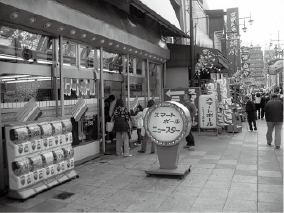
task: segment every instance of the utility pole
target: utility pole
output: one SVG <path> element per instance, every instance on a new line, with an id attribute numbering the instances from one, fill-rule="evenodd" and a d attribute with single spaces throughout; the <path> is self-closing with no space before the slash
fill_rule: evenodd
<path id="1" fill-rule="evenodd" d="M 194 87 L 195 83 L 194 85 L 195 77 L 195 68 L 194 51 L 194 44 L 193 27 L 193 19 L 192 2 L 194 0 L 190 0 L 189 3 L 190 3 L 189 7 L 190 5 L 190 11 L 189 9 L 190 13 L 190 60 L 191 70 L 190 75 L 191 79 L 190 83 L 190 87 Z"/>

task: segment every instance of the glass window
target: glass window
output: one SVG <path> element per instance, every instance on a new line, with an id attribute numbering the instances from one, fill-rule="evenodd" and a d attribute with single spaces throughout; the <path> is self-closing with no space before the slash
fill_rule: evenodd
<path id="1" fill-rule="evenodd" d="M 23 63 L 27 62 L 32 63 L 43 63 L 52 64 L 52 39 L 46 36 L 30 33 L 29 32 L 4 26 L 0 26 L 0 61 L 10 61 L 19 63 Z"/>
<path id="2" fill-rule="evenodd" d="M 89 46 L 84 47 L 86 46 L 80 46 L 80 67 L 85 68 L 95 69 L 94 68 L 94 56 L 95 50 L 88 47 Z"/>
<path id="3" fill-rule="evenodd" d="M 143 71 L 142 73 L 142 66 L 143 60 L 141 59 L 136 59 L 136 74 L 138 75 L 142 75 Z"/>
<path id="4" fill-rule="evenodd" d="M 62 49 L 63 55 L 63 65 L 70 66 L 76 66 L 76 59 L 77 45 L 68 41 L 63 41 L 63 51 Z"/>
<path id="5" fill-rule="evenodd" d="M 66 107 L 72 107 L 76 104 L 79 99 L 83 99 L 86 104 L 86 106 L 89 109 L 85 112 L 86 108 L 82 108 L 81 110 L 85 111 L 79 121 L 76 121 L 72 115 L 71 119 L 73 127 L 72 131 L 73 137 L 73 141 L 72 145 L 75 146 L 99 139 L 99 136 L 97 124 L 97 104 L 96 85 L 94 80 L 86 79 L 80 79 L 64 78 L 64 103 Z"/>
<path id="6" fill-rule="evenodd" d="M 123 55 L 118 53 L 114 53 L 107 51 L 104 50 L 103 53 L 103 71 L 107 72 L 118 73 L 122 73 L 123 69 Z M 100 69 L 100 50 L 97 50 L 97 57 L 98 65 L 98 69 Z"/>

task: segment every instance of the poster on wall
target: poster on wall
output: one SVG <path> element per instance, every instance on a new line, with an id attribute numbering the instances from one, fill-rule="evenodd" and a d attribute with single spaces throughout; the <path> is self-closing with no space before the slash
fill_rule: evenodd
<path id="1" fill-rule="evenodd" d="M 201 95 L 199 98 L 199 124 L 200 128 L 207 129 L 213 129 L 217 127 L 217 121 L 216 123 L 217 118 L 216 107 L 216 100 L 214 95 L 212 94 L 210 95 Z"/>
<path id="2" fill-rule="evenodd" d="M 198 109 L 199 97 L 201 94 L 201 88 L 199 87 L 192 87 L 188 88 L 184 88 L 166 89 L 165 87 L 164 92 L 164 101 L 175 101 L 180 103 L 183 104 L 184 102 L 183 98 L 186 93 L 191 94 L 191 97 L 190 101 L 194 104 L 196 109 L 196 113 L 193 119 L 192 127 L 193 129 L 197 129 L 198 127 Z"/>

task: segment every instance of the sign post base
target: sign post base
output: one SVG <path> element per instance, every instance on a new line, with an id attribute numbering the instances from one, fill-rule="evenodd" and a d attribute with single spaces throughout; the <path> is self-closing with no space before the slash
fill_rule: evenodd
<path id="1" fill-rule="evenodd" d="M 186 174 L 190 172 L 190 170 L 191 164 L 190 166 L 186 165 L 180 165 L 175 169 L 162 169 L 157 165 L 158 166 L 153 166 L 148 170 L 145 171 L 148 177 L 152 175 L 165 175 L 180 176 L 180 179 L 183 179 Z"/>

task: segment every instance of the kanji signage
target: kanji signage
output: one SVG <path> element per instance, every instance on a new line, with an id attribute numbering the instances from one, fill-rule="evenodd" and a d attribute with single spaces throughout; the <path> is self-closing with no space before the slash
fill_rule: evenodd
<path id="1" fill-rule="evenodd" d="M 211 95 L 201 95 L 199 98 L 199 120 L 200 128 L 209 129 L 214 128 L 212 129 L 216 128 L 216 118 L 217 120 L 216 113 L 216 100 L 214 95 L 213 94 Z"/>

